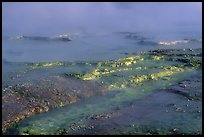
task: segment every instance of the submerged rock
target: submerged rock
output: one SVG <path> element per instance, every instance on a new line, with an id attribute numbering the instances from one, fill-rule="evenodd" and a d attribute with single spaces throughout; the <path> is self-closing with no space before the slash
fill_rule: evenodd
<path id="1" fill-rule="evenodd" d="M 140 40 L 138 43 L 140 45 L 158 45 L 158 43 L 153 41 Z"/>
<path id="2" fill-rule="evenodd" d="M 37 83 L 27 84 L 29 83 L 21 84 L 17 85 L 10 88 L 10 91 L 7 92 L 3 92 L 2 101 L 2 114 L 3 112 L 2 121 L 2 131 L 6 131 L 6 129 L 15 123 L 19 121 L 36 113 L 46 112 L 50 110 L 51 109 L 58 107 L 62 107 L 68 104 L 74 103 L 82 99 L 99 94 L 104 94 L 106 90 L 104 87 L 94 82 L 88 81 L 84 81 L 67 78 L 59 77 L 61 76 L 55 76 L 57 77 L 52 77 L 44 79 L 45 80 L 40 80 L 39 79 Z"/>
<path id="3" fill-rule="evenodd" d="M 103 113 L 100 113 L 96 115 L 93 115 L 88 118 L 90 125 L 95 125 L 93 131 L 87 130 L 79 132 L 82 134 L 92 134 L 90 135 L 101 134 L 110 135 L 115 134 L 119 135 L 123 134 L 128 135 L 185 135 L 202 135 L 202 107 L 200 106 L 202 102 L 198 100 L 192 100 L 189 102 L 184 96 L 180 96 L 180 94 L 174 93 L 169 91 L 169 89 L 176 90 L 176 86 L 177 87 L 181 86 L 177 82 L 177 84 L 171 86 L 167 89 L 159 89 L 155 92 L 138 100 L 135 100 L 130 103 L 131 104 L 111 112 L 107 114 L 117 114 L 109 117 Z M 201 93 L 202 89 L 201 83 L 202 77 L 196 76 L 196 75 L 187 81 L 189 86 L 186 92 L 192 92 Z M 185 83 L 187 79 L 185 79 L 180 83 Z M 195 79 L 199 81 L 195 85 Z"/>
<path id="4" fill-rule="evenodd" d="M 167 49 L 165 50 L 157 50 L 141 53 L 139 53 L 135 56 L 129 56 L 127 57 L 114 60 L 98 62 L 98 63 L 95 69 L 91 72 L 90 72 L 83 74 L 79 74 L 75 75 L 70 74 L 70 75 L 75 76 L 79 79 L 86 80 L 92 80 L 103 81 L 103 83 L 106 83 L 109 88 L 109 89 L 118 88 L 122 88 L 133 87 L 137 86 L 137 85 L 149 80 L 157 80 L 161 79 L 166 80 L 170 80 L 173 75 L 193 69 L 197 69 L 201 67 L 201 57 L 197 55 L 191 55 L 195 52 L 200 53 L 202 49 L 192 50 L 177 50 Z M 154 68 L 160 72 L 140 74 L 140 72 L 153 70 Z M 169 63 L 174 64 L 176 65 L 159 65 L 165 63 L 166 60 Z M 114 76 L 117 77 L 121 77 L 121 79 L 116 79 L 118 80 L 114 81 Z M 150 63 L 151 63 L 155 66 L 149 66 L 149 62 Z M 143 65 L 147 63 L 148 66 Z M 190 55 L 188 56 L 185 55 Z"/>
<path id="5" fill-rule="evenodd" d="M 56 37 L 50 37 L 36 36 L 23 36 L 23 35 L 12 38 L 10 39 L 15 40 L 27 40 L 42 41 L 71 41 L 70 35 L 66 34 L 62 34 L 64 35 L 54 36 Z"/>
<path id="6" fill-rule="evenodd" d="M 169 92 L 181 95 L 185 97 L 189 100 L 202 100 L 202 94 L 201 90 L 202 86 L 202 72 L 200 72 L 200 76 L 192 78 L 193 79 L 187 79 L 179 83 L 179 86 L 177 85 L 171 87 L 166 89 Z"/>
<path id="7" fill-rule="evenodd" d="M 119 34 L 124 36 L 124 38 L 133 40 L 137 40 L 142 41 L 146 39 L 145 37 L 136 32 L 116 32 L 116 34 Z"/>
<path id="8" fill-rule="evenodd" d="M 63 76 L 55 76 L 43 77 L 43 79 L 37 79 L 37 82 L 26 84 L 13 86 L 3 92 L 3 105 L 2 109 L 3 113 L 3 131 L 5 131 L 10 125 L 35 113 L 45 112 L 53 108 L 61 107 L 98 94 L 104 94 L 107 90 L 105 87 L 114 92 L 107 100 L 103 98 L 101 101 L 98 97 L 94 103 L 85 105 L 76 113 L 76 110 L 73 106 L 72 111 L 66 111 L 66 116 L 70 114 L 75 116 L 66 118 L 66 121 L 57 124 L 65 126 L 68 120 L 76 119 L 83 116 L 91 115 L 90 119 L 98 122 L 113 120 L 112 126 L 119 125 L 125 121 L 128 126 L 134 124 L 133 128 L 138 129 L 137 122 L 133 123 L 131 122 L 137 118 L 140 120 L 143 116 L 149 118 L 148 114 L 152 114 L 156 120 L 160 120 L 160 117 L 165 118 L 157 114 L 168 115 L 172 113 L 186 114 L 189 114 L 187 109 L 178 105 L 174 102 L 171 101 L 181 97 L 176 94 L 188 97 L 189 101 L 186 99 L 183 101 L 188 101 L 188 105 L 192 101 L 191 99 L 200 101 L 202 99 L 201 92 L 185 91 L 190 87 L 193 89 L 187 82 L 181 82 L 179 88 L 180 92 L 166 97 L 166 93 L 173 94 L 170 92 L 176 90 L 170 90 L 172 87 L 157 94 L 152 98 L 147 98 L 147 100 L 152 99 L 149 106 L 144 99 L 143 106 L 133 105 L 132 106 L 124 111 L 124 107 L 116 108 L 120 105 L 126 102 L 135 100 L 139 95 L 143 95 L 148 91 L 158 91 L 161 87 L 165 88 L 182 79 L 189 76 L 186 74 L 197 71 L 202 69 L 201 60 L 202 58 L 201 49 L 189 50 L 190 49 L 179 50 L 168 49 L 170 50 L 156 50 L 142 53 L 138 53 L 134 56 L 130 56 L 113 60 L 84 63 L 71 63 L 72 65 L 89 66 L 92 68 L 84 72 L 63 73 Z M 34 126 L 32 122 L 19 128 L 18 129 L 21 134 L 49 134 L 50 132 L 55 133 L 48 128 L 42 131 L 38 130 L 43 126 L 36 127 L 38 124 L 38 119 L 34 119 Z M 87 130 L 94 134 L 101 133 L 100 131 L 110 131 L 110 127 L 106 127 L 102 130 L 92 123 L 86 128 L 80 128 L 79 125 L 71 126 L 69 130 L 55 129 L 60 133 L 70 134 L 70 130 L 73 133 L 79 133 L 77 129 L 85 129 L 85 133 Z M 32 69 L 45 68 L 54 68 L 59 66 L 64 67 L 71 66 L 63 62 L 49 62 L 45 63 L 38 63 L 28 64 L 28 67 L 35 67 Z M 171 126 L 169 132 L 166 132 L 154 130 L 149 127 L 142 129 L 137 132 L 129 131 L 123 133 L 138 134 L 141 132 L 147 134 L 171 134 L 171 129 L 176 127 Z M 104 111 L 108 108 L 123 112 L 122 116 L 114 115 L 117 113 L 101 113 L 102 109 Z M 173 104 L 169 108 L 160 109 L 164 107 L 159 105 L 163 100 L 165 104 Z M 47 115 L 51 119 L 60 117 L 60 114 L 55 114 L 51 116 Z M 195 110 L 196 114 L 200 115 L 201 110 Z M 89 114 L 93 111 L 95 115 Z M 119 121 L 114 121 L 113 117 Z M 52 121 L 53 125 L 57 121 Z M 186 84 L 185 88 L 181 86 Z M 116 132 L 122 134 L 119 130 Z M 170 109 L 174 106 L 173 111 Z M 201 83 L 199 79 L 197 83 Z M 172 100 L 168 100 L 170 96 Z M 46 119 L 49 124 L 49 119 Z M 174 119 L 169 120 L 174 122 Z M 16 104 L 18 107 L 14 108 Z M 65 119 L 63 116 L 61 120 Z M 58 128 L 55 124 L 54 127 Z M 119 94 L 115 94 L 116 91 Z M 163 121 L 161 118 L 161 124 Z"/>

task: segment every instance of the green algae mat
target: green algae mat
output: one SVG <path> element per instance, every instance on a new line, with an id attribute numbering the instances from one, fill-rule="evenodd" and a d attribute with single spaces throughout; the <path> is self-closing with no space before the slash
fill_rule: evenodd
<path id="1" fill-rule="evenodd" d="M 21 114 L 19 119 L 20 111 L 12 115 L 13 122 L 9 122 L 9 117 L 5 118 L 4 134 L 41 135 L 70 134 L 202 134 L 202 114 L 201 110 L 202 92 L 202 49 L 160 49 L 158 50 L 136 53 L 114 60 L 97 61 L 55 62 L 33 63 L 7 63 L 20 66 L 14 75 L 22 75 L 14 78 L 18 79 L 17 85 L 8 80 L 7 83 L 12 83 L 10 87 L 3 86 L 3 96 L 5 95 L 3 111 L 11 112 L 10 111 L 7 99 L 13 94 L 25 103 L 28 101 L 30 106 L 25 108 L 28 112 L 33 111 L 25 117 L 26 112 Z M 29 101 L 33 99 L 35 103 Z"/>

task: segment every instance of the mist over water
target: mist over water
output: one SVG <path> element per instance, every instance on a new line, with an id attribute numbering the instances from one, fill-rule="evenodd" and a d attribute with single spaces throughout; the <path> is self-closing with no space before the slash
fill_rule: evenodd
<path id="1" fill-rule="evenodd" d="M 95 60 L 112 59 L 123 56 L 117 53 L 123 52 L 151 50 L 161 48 L 153 45 L 139 45 L 136 41 L 124 39 L 123 37 L 113 34 L 116 32 L 136 32 L 150 40 L 157 41 L 189 39 L 201 39 L 202 35 L 202 3 L 197 2 L 179 3 L 160 3 L 127 2 L 116 2 L 112 3 L 104 2 L 69 2 L 65 3 L 61 2 L 47 3 L 27 3 L 23 2 L 11 3 L 3 3 L 3 7 L 2 14 L 3 18 L 2 23 L 3 33 L 3 37 L 15 37 L 20 35 L 27 36 L 45 36 L 50 37 L 67 33 L 75 33 L 80 34 L 69 42 L 40 42 L 30 41 L 13 41 L 3 40 L 3 58 L 10 61 L 32 61 L 75 60 Z"/>
<path id="2" fill-rule="evenodd" d="M 131 3 L 127 3 L 119 2 L 115 3 L 99 2 L 94 3 L 90 2 L 84 2 L 75 3 L 71 2 L 65 3 L 17 3 L 3 3 L 3 35 L 17 35 L 21 34 L 26 35 L 51 35 L 59 33 L 74 31 L 95 32 L 103 32 L 126 31 L 178 31 L 178 29 L 181 31 L 188 29 L 201 32 L 202 16 L 202 4 L 198 2 L 198 3 L 189 2 L 189 3 L 139 3 L 135 2 Z"/>

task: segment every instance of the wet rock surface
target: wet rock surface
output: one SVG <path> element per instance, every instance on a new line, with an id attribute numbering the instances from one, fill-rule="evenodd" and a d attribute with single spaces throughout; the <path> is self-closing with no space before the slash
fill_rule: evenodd
<path id="1" fill-rule="evenodd" d="M 34 73 L 26 76 L 34 78 L 30 81 L 18 82 L 21 84 L 14 84 L 10 85 L 2 84 L 2 108 L 3 114 L 2 118 L 3 124 L 2 130 L 4 131 L 15 123 L 21 123 L 16 127 L 10 128 L 6 134 L 86 134 L 202 134 L 202 125 L 201 121 L 202 117 L 202 69 L 202 53 L 201 49 L 169 49 L 167 50 L 157 50 L 140 53 L 132 53 L 137 56 L 130 56 L 113 60 L 99 62 L 75 63 L 67 64 L 64 62 L 34 63 L 27 66 L 31 68 L 29 71 L 43 71 L 40 73 Z M 60 70 L 61 68 L 72 67 L 70 66 L 89 67 L 86 71 L 70 71 Z M 74 104 L 68 110 L 64 109 L 60 114 L 55 108 L 62 107 L 68 104 Z M 48 73 L 39 77 L 33 75 L 45 73 L 54 68 L 56 69 L 55 73 Z M 40 120 L 36 119 L 34 114 L 41 112 L 48 112 L 41 116 Z M 105 95 L 107 90 L 114 92 L 107 97 L 99 95 Z M 22 119 L 34 115 L 30 122 Z M 82 104 L 74 106 L 75 102 L 82 102 Z M 48 115 L 50 109 L 53 109 L 52 115 Z M 91 96 L 93 101 L 84 102 L 90 99 Z M 139 94 L 144 95 L 138 97 Z M 45 118 L 45 123 L 42 119 Z M 125 90 L 130 88 L 132 90 Z M 19 122 L 21 120 L 24 122 Z"/>
<path id="2" fill-rule="evenodd" d="M 189 99 L 187 100 L 198 100 L 202 101 L 202 76 L 195 77 L 190 79 L 186 79 L 186 80 L 179 83 L 179 85 L 177 85 L 171 88 L 168 88 L 167 91 L 173 93 L 182 95 L 187 98 Z M 201 71 L 200 73 L 202 73 Z"/>
<path id="3" fill-rule="evenodd" d="M 72 74 L 68 74 L 79 79 L 86 80 L 97 80 L 102 82 L 106 84 L 110 89 L 117 88 L 121 88 L 134 87 L 142 84 L 146 81 L 151 80 L 157 80 L 162 79 L 169 80 L 172 76 L 181 72 L 186 72 L 192 69 L 201 69 L 202 67 L 201 63 L 202 59 L 200 55 L 202 56 L 201 49 L 162 49 L 145 52 L 137 53 L 132 53 L 136 56 L 130 56 L 122 58 L 115 60 L 110 60 L 106 61 L 98 62 L 96 68 L 92 72 L 88 72 L 84 74 L 80 73 L 76 75 Z M 149 71 L 149 73 L 146 72 Z"/>
<path id="4" fill-rule="evenodd" d="M 38 36 L 25 36 L 21 35 L 23 36 L 18 36 L 14 38 L 11 38 L 11 40 L 27 40 L 42 41 L 71 41 L 71 34 L 63 34 L 61 35 L 60 35 L 53 37 Z"/>
<path id="5" fill-rule="evenodd" d="M 113 112 L 108 113 L 111 114 L 118 114 L 109 116 L 107 113 L 104 117 L 104 114 L 99 114 L 93 117 L 89 118 L 89 125 L 95 127 L 92 129 L 80 130 L 75 132 L 75 134 L 107 135 L 120 134 L 133 134 L 138 135 L 136 134 L 149 135 L 202 135 L 202 104 L 201 100 L 191 100 L 182 94 L 178 92 L 170 92 L 177 90 L 180 86 L 180 84 L 171 86 L 167 89 L 161 89 L 155 93 L 152 94 L 146 97 L 132 102 L 128 105 L 126 107 L 122 107 Z M 186 79 L 180 83 L 185 83 L 188 81 L 188 90 L 185 92 L 192 92 L 192 91 L 196 94 L 202 92 L 202 88 L 200 84 L 202 84 L 202 77 L 197 76 L 190 79 Z M 200 95 L 200 99 L 202 99 L 202 95 Z"/>
<path id="6" fill-rule="evenodd" d="M 106 89 L 102 86 L 98 84 L 91 81 L 82 81 L 58 76 L 52 77 L 48 78 L 41 80 L 40 80 L 36 83 L 28 83 L 20 84 L 7 88 L 7 91 L 3 92 L 2 101 L 2 114 L 3 112 L 2 121 L 3 121 L 2 126 L 2 130 L 4 131 L 11 125 L 35 113 L 46 112 L 50 109 L 61 107 L 65 105 L 74 103 L 85 98 L 99 94 L 104 94 Z"/>

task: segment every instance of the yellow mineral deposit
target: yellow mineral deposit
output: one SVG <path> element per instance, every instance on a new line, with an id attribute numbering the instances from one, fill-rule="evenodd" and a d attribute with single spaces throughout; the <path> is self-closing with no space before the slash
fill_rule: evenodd
<path id="1" fill-rule="evenodd" d="M 66 103 L 60 102 L 59 105 L 61 107 L 63 107 L 65 104 Z"/>
<path id="2" fill-rule="evenodd" d="M 39 68 L 48 68 L 50 67 L 61 66 L 65 64 L 61 62 L 49 62 L 51 63 L 47 62 L 49 63 L 37 63 L 32 65 L 33 70 L 34 69 Z"/>
<path id="3" fill-rule="evenodd" d="M 144 75 L 134 78 L 132 82 L 137 83 L 139 83 L 147 79 L 149 77 L 147 75 Z"/>
<path id="4" fill-rule="evenodd" d="M 96 69 L 93 72 L 85 74 L 81 79 L 84 80 L 92 80 L 96 78 L 98 78 L 104 75 L 106 75 L 117 72 L 126 71 L 130 71 L 134 69 L 136 70 L 143 69 L 140 67 L 132 67 L 134 68 L 128 67 L 127 68 L 124 66 L 130 66 L 138 62 L 139 61 L 143 61 L 144 59 L 143 57 L 137 56 L 130 56 L 132 57 L 121 58 L 114 61 L 104 62 L 99 62 Z M 145 67 L 144 68 L 145 70 Z M 104 71 L 101 71 L 102 70 Z"/>
<path id="5" fill-rule="evenodd" d="M 162 56 L 153 56 L 152 59 L 155 60 L 160 60 L 164 57 Z"/>
<path id="6" fill-rule="evenodd" d="M 158 80 L 158 79 L 173 75 L 173 74 L 184 71 L 184 69 L 179 67 L 173 66 L 161 66 L 163 67 L 159 67 L 161 68 L 165 70 L 165 71 L 158 72 L 158 73 L 147 74 L 138 76 L 139 75 L 133 76 L 131 76 L 131 79 L 124 81 L 115 83 L 110 85 L 109 88 L 110 89 L 124 88 L 128 86 L 127 85 L 133 84 L 137 84 L 136 85 L 145 81 L 146 80 Z"/>

